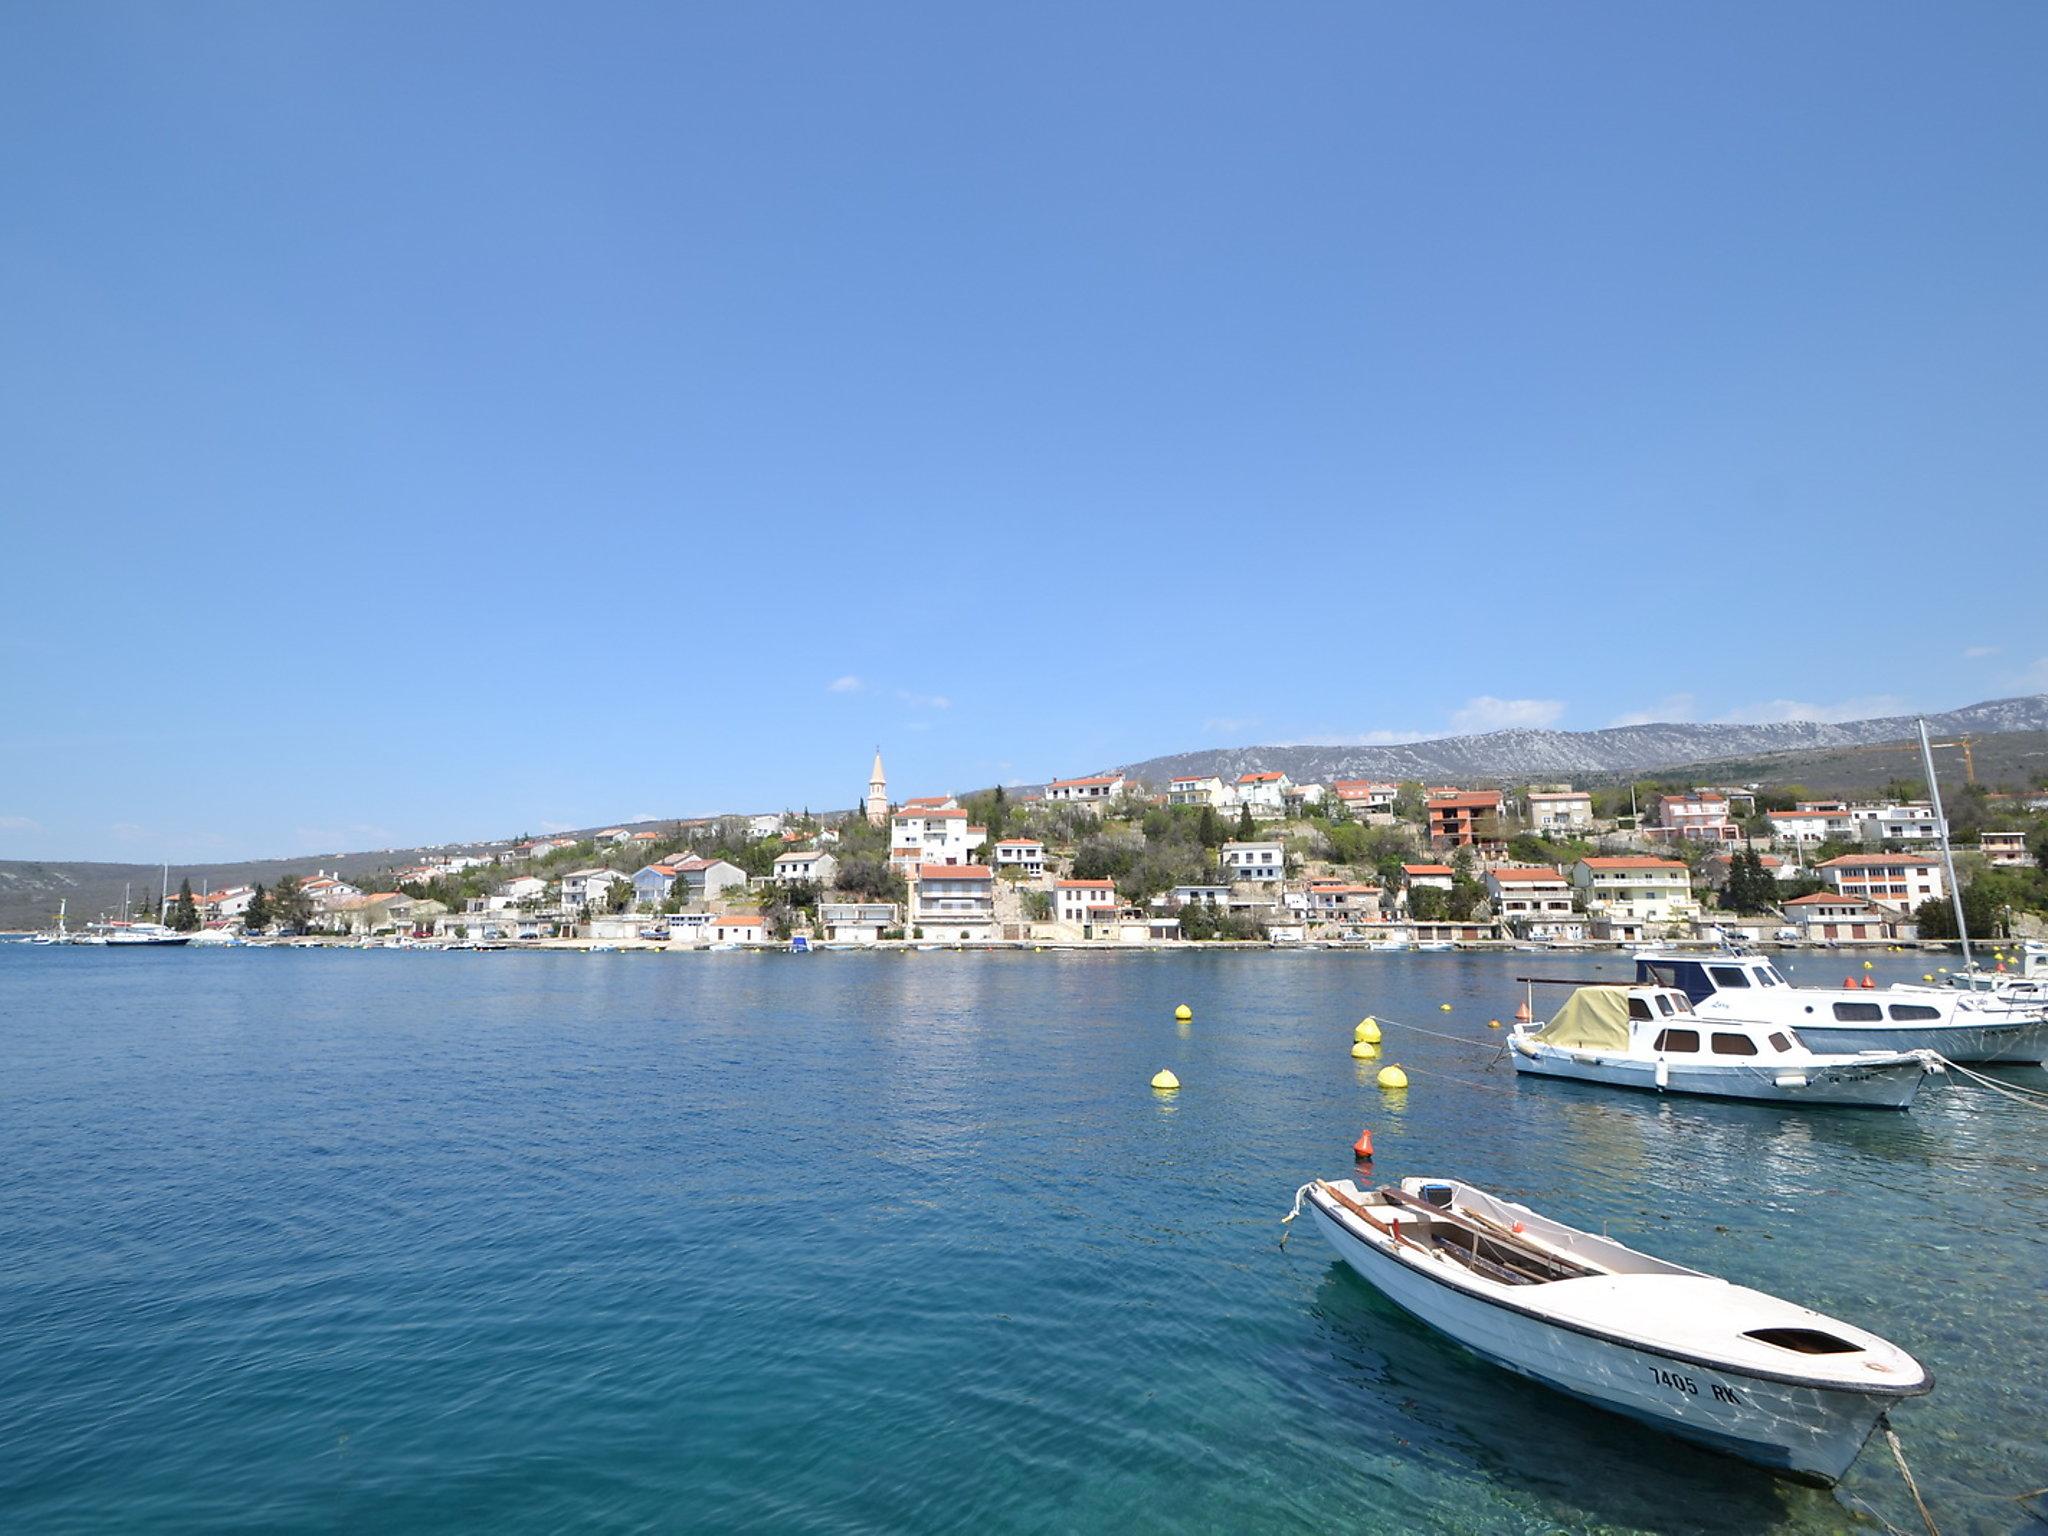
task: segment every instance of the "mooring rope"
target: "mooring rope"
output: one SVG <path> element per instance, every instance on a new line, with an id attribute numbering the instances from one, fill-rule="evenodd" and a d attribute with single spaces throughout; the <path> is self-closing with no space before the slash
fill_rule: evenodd
<path id="1" fill-rule="evenodd" d="M 1377 1021 L 1387 1026 L 1489 1051 L 1495 1051 L 1500 1048 L 1499 1043 L 1492 1040 L 1482 1040 L 1430 1029 L 1404 1021 L 1382 1018 Z"/>
<path id="2" fill-rule="evenodd" d="M 1977 1084 L 2029 1108 L 2048 1111 L 2048 1092 L 2002 1082 L 1960 1064 L 1938 1052 L 1930 1052 L 1946 1069 L 1955 1072 Z"/>
<path id="3" fill-rule="evenodd" d="M 1878 1422 L 1882 1428 L 1892 1455 L 1900 1471 L 1929 1536 L 1940 1536 L 1939 1529 L 1919 1490 L 1905 1458 L 1900 1440 L 1886 1415 L 1881 1415 Z"/>

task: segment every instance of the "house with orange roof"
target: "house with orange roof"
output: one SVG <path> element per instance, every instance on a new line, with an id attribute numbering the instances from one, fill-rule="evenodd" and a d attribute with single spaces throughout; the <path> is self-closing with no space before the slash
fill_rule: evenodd
<path id="1" fill-rule="evenodd" d="M 1336 800 L 1356 818 L 1365 819 L 1377 816 L 1392 818 L 1399 787 L 1396 783 L 1363 779 L 1337 779 L 1329 786 Z"/>
<path id="2" fill-rule="evenodd" d="M 925 864 L 913 866 L 909 874 L 909 922 L 926 939 L 946 942 L 991 940 L 1001 937 L 995 914 L 994 872 L 989 866 L 972 864 Z"/>
<path id="3" fill-rule="evenodd" d="M 1327 880 L 1316 880 L 1308 882 L 1302 905 L 1305 916 L 1312 922 L 1351 924 L 1376 921 L 1381 917 L 1383 890 L 1375 884 Z"/>
<path id="4" fill-rule="evenodd" d="M 1821 862 L 1817 871 L 1823 881 L 1838 895 L 1862 899 L 1909 913 L 1923 901 L 1945 899 L 1948 892 L 1940 863 L 1932 858 L 1915 854 L 1850 854 Z"/>
<path id="5" fill-rule="evenodd" d="M 1669 929 L 1695 920 L 1700 910 L 1692 894 L 1689 867 L 1679 860 L 1650 855 L 1604 855 L 1583 857 L 1573 865 L 1572 880 L 1594 921 L 1594 936 L 1625 941 L 1667 936 Z"/>
<path id="6" fill-rule="evenodd" d="M 1572 885 L 1562 871 L 1554 867 L 1504 866 L 1488 870 L 1485 880 L 1489 902 L 1495 917 L 1517 938 L 1536 940 L 1580 940 L 1586 936 L 1587 920 L 1576 908 Z"/>
<path id="7" fill-rule="evenodd" d="M 1787 922 L 1798 930 L 1803 940 L 1821 942 L 1882 940 L 1894 936 L 1895 914 L 1887 914 L 1861 898 L 1830 892 L 1817 892 L 1785 902 L 1782 909 Z"/>
<path id="8" fill-rule="evenodd" d="M 1686 792 L 1661 794 L 1656 798 L 1655 822 L 1647 831 L 1651 838 L 1667 843 L 1681 840 L 1723 845 L 1730 845 L 1740 841 L 1742 833 L 1730 814 L 1728 795 L 1717 790 L 1691 790 Z"/>
<path id="9" fill-rule="evenodd" d="M 920 864 L 961 865 L 970 864 L 987 839 L 986 828 L 972 824 L 965 810 L 955 807 L 915 808 L 905 806 L 890 815 L 890 863 L 907 872 Z"/>
<path id="10" fill-rule="evenodd" d="M 1016 837 L 997 841 L 994 851 L 995 867 L 999 873 L 1013 869 L 1030 879 L 1044 874 L 1048 855 L 1044 843 L 1036 838 Z"/>
<path id="11" fill-rule="evenodd" d="M 1125 789 L 1127 781 L 1119 774 L 1105 774 L 1050 781 L 1045 788 L 1044 799 L 1048 804 L 1075 804 L 1099 808 L 1113 799 Z"/>
<path id="12" fill-rule="evenodd" d="M 1240 774 L 1232 787 L 1234 800 L 1238 806 L 1249 808 L 1255 819 L 1282 819 L 1286 813 L 1286 796 L 1293 783 L 1283 771 L 1254 771 Z"/>
<path id="13" fill-rule="evenodd" d="M 1486 848 L 1504 846 L 1502 823 L 1504 800 L 1500 790 L 1433 792 L 1426 800 L 1429 836 L 1433 847 L 1444 848 L 1472 846 Z"/>
<path id="14" fill-rule="evenodd" d="M 1084 938 L 1115 937 L 1117 915 L 1121 908 L 1113 881 L 1100 879 L 1063 879 L 1055 882 L 1053 915 L 1056 921 L 1080 929 Z"/>

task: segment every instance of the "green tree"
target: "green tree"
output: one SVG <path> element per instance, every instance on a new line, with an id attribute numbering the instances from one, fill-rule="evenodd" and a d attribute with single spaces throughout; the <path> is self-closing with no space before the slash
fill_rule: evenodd
<path id="1" fill-rule="evenodd" d="M 303 890 L 300 878 L 293 873 L 281 877 L 269 902 L 271 917 L 280 927 L 293 932 L 305 932 L 311 923 L 313 914 L 312 898 Z"/>
<path id="2" fill-rule="evenodd" d="M 1249 805 L 1244 805 L 1241 809 L 1236 832 L 1236 838 L 1241 841 L 1253 840 L 1256 836 L 1256 827 Z"/>
<path id="3" fill-rule="evenodd" d="M 2043 873 L 2048 873 L 2048 821 L 2044 821 L 2042 825 L 2035 831 L 2030 840 L 2030 845 L 2038 867 Z"/>
<path id="4" fill-rule="evenodd" d="M 1435 886 L 1412 886 L 1408 893 L 1408 910 L 1411 917 L 1423 921 L 1442 921 L 1450 916 L 1451 893 Z"/>
<path id="5" fill-rule="evenodd" d="M 268 897 L 264 886 L 259 883 L 254 887 L 251 899 L 244 916 L 244 928 L 253 933 L 266 930 L 272 921 Z"/>
<path id="6" fill-rule="evenodd" d="M 201 923 L 189 878 L 184 878 L 181 882 L 178 894 L 171 907 L 168 924 L 173 930 L 181 932 L 192 932 L 200 929 Z"/>
<path id="7" fill-rule="evenodd" d="M 1204 848 L 1217 849 L 1225 839 L 1221 820 L 1212 804 L 1203 804 L 1197 820 L 1197 840 Z"/>

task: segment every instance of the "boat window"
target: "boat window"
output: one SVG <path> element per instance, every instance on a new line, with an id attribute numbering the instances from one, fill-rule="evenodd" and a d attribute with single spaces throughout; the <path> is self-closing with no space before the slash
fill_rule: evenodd
<path id="1" fill-rule="evenodd" d="M 1770 987 L 1782 984 L 1772 968 L 1766 965 L 1755 967 L 1753 974 L 1762 987 Z"/>
<path id="2" fill-rule="evenodd" d="M 1667 1017 L 1671 1016 L 1675 1012 L 1672 1003 L 1668 995 L 1660 993 L 1656 995 L 1656 1002 L 1661 1013 Z"/>
<path id="3" fill-rule="evenodd" d="M 1715 966 L 1710 968 L 1710 973 L 1713 979 L 1719 986 L 1729 989 L 1748 989 L 1751 985 L 1748 973 L 1740 966 Z"/>
<path id="4" fill-rule="evenodd" d="M 1695 1053 L 1699 1050 L 1700 1040 L 1697 1030 L 1668 1028 L 1658 1034 L 1654 1049 L 1662 1052 L 1683 1053 Z"/>
<path id="5" fill-rule="evenodd" d="M 1912 1004 L 1893 1004 L 1890 1009 L 1890 1017 L 1896 1021 L 1905 1021 L 1909 1020 L 1922 1021 L 1936 1020 L 1940 1018 L 1940 1010 L 1932 1006 Z"/>
<path id="6" fill-rule="evenodd" d="M 1690 1015 L 1693 1010 L 1689 999 L 1681 994 L 1674 997 L 1674 1006 L 1679 1015 Z"/>
<path id="7" fill-rule="evenodd" d="M 1851 1022 L 1880 1021 L 1883 1016 L 1883 1009 L 1876 1003 L 1846 1002 L 1835 1002 L 1833 1006 L 1833 1014 L 1838 1021 Z"/>
<path id="8" fill-rule="evenodd" d="M 1747 1331 L 1744 1336 L 1781 1348 L 1809 1355 L 1841 1354 L 1859 1352 L 1860 1346 L 1833 1335 L 1812 1329 L 1791 1327 L 1771 1327 Z"/>
<path id="9" fill-rule="evenodd" d="M 1756 1043 L 1746 1035 L 1717 1031 L 1712 1036 L 1712 1052 L 1717 1055 L 1736 1056 L 1753 1056 L 1759 1053 Z"/>
<path id="10" fill-rule="evenodd" d="M 1768 1038 L 1773 1049 L 1779 1052 L 1789 1052 L 1792 1048 L 1789 1038 L 1784 1032 L 1773 1032 Z"/>
<path id="11" fill-rule="evenodd" d="M 1628 998 L 1628 1014 L 1631 1019 L 1642 1020 L 1649 1020 L 1653 1018 L 1648 1002 L 1643 997 L 1632 995 Z"/>
<path id="12" fill-rule="evenodd" d="M 1715 989 L 1705 966 L 1697 962 L 1680 960 L 1638 960 L 1636 983 L 1672 988 L 1682 991 L 1695 1003 L 1710 997 Z"/>

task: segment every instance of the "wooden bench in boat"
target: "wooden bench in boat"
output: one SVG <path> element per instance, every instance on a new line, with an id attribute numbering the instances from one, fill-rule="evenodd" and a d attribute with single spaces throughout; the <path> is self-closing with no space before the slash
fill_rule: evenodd
<path id="1" fill-rule="evenodd" d="M 1479 1216 L 1434 1205 L 1392 1188 L 1377 1192 L 1388 1208 L 1424 1218 L 1404 1225 L 1378 1219 L 1370 1209 L 1325 1182 L 1322 1189 L 1353 1214 L 1401 1243 L 1439 1252 L 1447 1258 L 1498 1284 L 1517 1285 L 1541 1284 L 1605 1273 L 1537 1246 Z"/>

